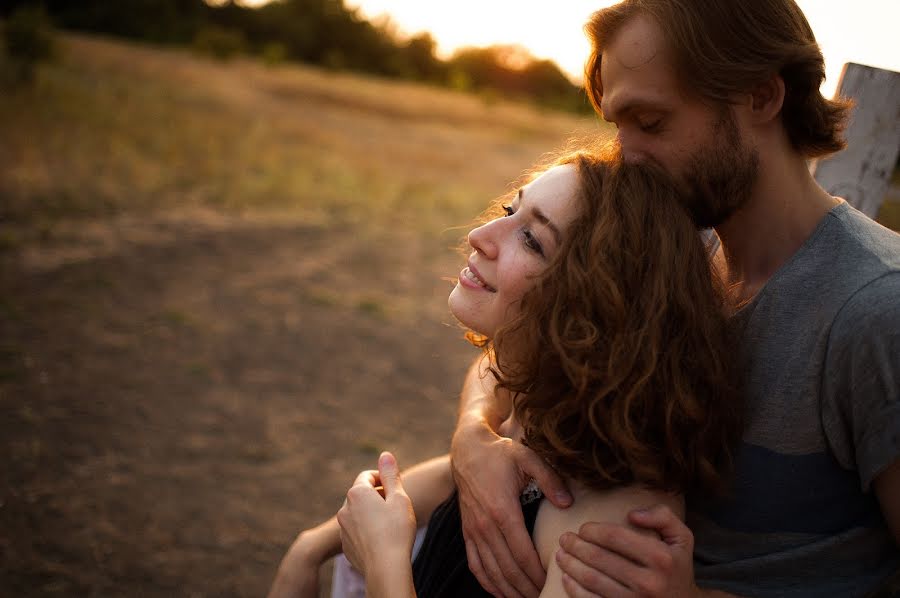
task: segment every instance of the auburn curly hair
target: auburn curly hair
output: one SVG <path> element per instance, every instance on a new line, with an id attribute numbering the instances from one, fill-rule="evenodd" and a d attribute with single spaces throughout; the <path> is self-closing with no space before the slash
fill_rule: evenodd
<path id="1" fill-rule="evenodd" d="M 576 152 L 559 159 L 556 164 L 575 164 L 580 181 L 579 216 L 568 228 L 559 251 L 522 301 L 520 308 L 487 345 L 498 386 L 512 391 L 515 416 L 524 428 L 524 442 L 564 475 L 597 489 L 637 483 L 660 490 L 719 492 L 730 469 L 735 441 L 739 438 L 740 412 L 731 371 L 726 292 L 711 268 L 708 249 L 677 196 L 674 183 L 652 165 L 630 165 L 610 156 Z"/>

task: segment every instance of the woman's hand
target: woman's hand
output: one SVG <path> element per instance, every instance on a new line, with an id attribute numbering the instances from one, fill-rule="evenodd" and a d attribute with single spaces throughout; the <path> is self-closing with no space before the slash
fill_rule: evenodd
<path id="1" fill-rule="evenodd" d="M 379 457 L 379 471 L 366 471 L 360 474 L 348 492 L 346 501 L 337 516 L 341 529 L 341 537 L 344 553 L 353 566 L 366 576 L 367 595 L 371 597 L 388 596 L 414 596 L 412 586 L 411 553 L 416 531 L 416 521 L 411 502 L 403 488 L 395 458 L 391 453 L 385 452 Z"/>

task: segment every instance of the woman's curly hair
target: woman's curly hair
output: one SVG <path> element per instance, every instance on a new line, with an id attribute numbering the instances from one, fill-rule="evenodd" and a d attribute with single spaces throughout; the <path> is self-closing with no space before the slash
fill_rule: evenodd
<path id="1" fill-rule="evenodd" d="M 500 387 L 513 392 L 515 415 L 523 427 L 525 443 L 564 475 L 597 489 L 636 483 L 665 491 L 720 491 L 729 472 L 740 419 L 730 362 L 726 292 L 710 266 L 709 251 L 666 176 L 651 165 L 632 165 L 594 153 L 573 153 L 556 163 L 575 165 L 580 179 L 579 216 L 567 229 L 560 250 L 521 302 L 520 310 L 500 329 L 489 346 L 493 373 Z"/>

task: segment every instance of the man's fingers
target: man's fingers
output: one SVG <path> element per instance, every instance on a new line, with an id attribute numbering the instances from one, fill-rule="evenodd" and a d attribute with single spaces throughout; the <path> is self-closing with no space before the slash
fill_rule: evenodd
<path id="1" fill-rule="evenodd" d="M 543 580 L 538 586 L 523 568 L 521 563 L 516 559 L 510 550 L 510 538 L 499 537 L 501 538 L 493 538 L 494 542 L 490 543 L 489 549 L 492 551 L 492 555 L 497 564 L 501 577 L 516 590 L 516 595 L 520 595 L 526 598 L 537 598 L 543 585 Z M 543 575 L 542 568 L 529 536 L 525 534 L 525 540 L 532 549 L 533 556 L 538 562 L 538 567 Z"/>
<path id="2" fill-rule="evenodd" d="M 521 449 L 517 451 L 517 457 L 518 465 L 527 478 L 534 478 L 546 498 L 557 507 L 563 509 L 568 507 L 573 503 L 573 498 L 561 477 L 552 468 L 530 449 L 520 445 Z"/>
<path id="3" fill-rule="evenodd" d="M 564 550 L 559 549 L 555 557 L 557 563 L 563 573 L 563 585 L 570 597 L 595 596 L 602 596 L 606 598 L 615 598 L 629 595 L 629 589 L 611 577 L 587 564 Z M 566 583 L 566 577 L 570 579 Z"/>
<path id="4" fill-rule="evenodd" d="M 501 523 L 501 531 L 504 535 L 504 545 L 509 547 L 512 567 L 514 566 L 513 577 L 507 576 L 525 596 L 538 596 L 545 582 L 546 575 L 538 554 L 524 524 L 524 518 L 510 518 Z"/>
<path id="5" fill-rule="evenodd" d="M 564 573 L 562 576 L 562 582 L 564 590 L 569 598 L 600 598 L 600 596 L 589 591 L 584 588 L 570 576 Z"/>
<path id="6" fill-rule="evenodd" d="M 477 548 L 482 564 L 491 583 L 499 593 L 497 595 L 507 598 L 521 598 L 522 595 L 518 592 L 506 578 L 497 560 L 491 547 L 483 543 L 478 543 Z"/>
<path id="7" fill-rule="evenodd" d="M 604 523 L 586 523 L 580 527 L 577 537 L 582 541 L 575 540 L 570 532 L 560 537 L 560 544 L 567 551 L 590 565 L 594 564 L 591 559 L 596 557 L 596 548 L 614 552 L 640 565 L 654 564 L 667 568 L 671 566 L 671 556 L 667 545 L 656 538 L 652 538 L 642 533 L 620 525 Z"/>
<path id="8" fill-rule="evenodd" d="M 557 561 L 563 571 L 568 573 L 567 567 L 571 566 L 573 560 L 580 564 L 604 574 L 623 586 L 640 593 L 643 589 L 639 580 L 643 579 L 645 569 L 631 560 L 612 550 L 578 540 L 574 533 L 560 539 L 561 549 L 556 552 Z M 570 574 L 577 576 L 582 569 L 575 567 Z M 570 551 L 562 547 L 570 547 Z"/>
<path id="9" fill-rule="evenodd" d="M 489 579 L 481 561 L 477 548 L 476 543 L 468 538 L 464 531 L 464 537 L 468 564 L 470 570 L 484 590 L 493 595 L 498 596 L 499 592 Z"/>
<path id="10" fill-rule="evenodd" d="M 639 527 L 655 530 L 668 545 L 680 545 L 689 544 L 692 551 L 693 536 L 689 529 L 667 505 L 657 505 L 649 509 L 640 509 L 631 511 L 628 517 L 630 522 Z"/>
<path id="11" fill-rule="evenodd" d="M 387 499 L 394 494 L 403 491 L 402 483 L 400 477 L 398 465 L 394 456 L 389 452 L 383 452 L 380 456 L 378 462 L 378 474 L 382 485 L 384 489 L 384 495 Z"/>

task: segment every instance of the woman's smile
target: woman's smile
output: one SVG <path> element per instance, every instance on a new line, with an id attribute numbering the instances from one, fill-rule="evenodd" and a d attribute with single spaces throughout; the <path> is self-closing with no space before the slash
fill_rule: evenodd
<path id="1" fill-rule="evenodd" d="M 489 292 L 497 292 L 494 288 L 489 285 L 481 278 L 480 274 L 474 266 L 470 265 L 462 270 L 459 277 L 459 280 L 462 286 L 480 290 L 486 290 Z"/>

